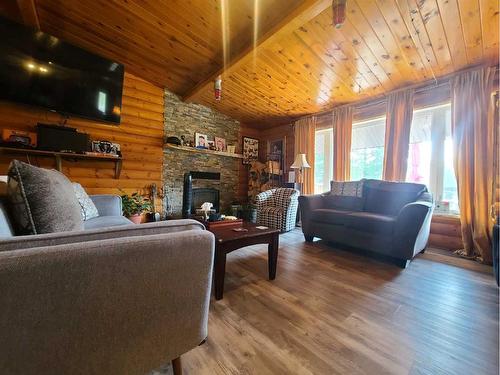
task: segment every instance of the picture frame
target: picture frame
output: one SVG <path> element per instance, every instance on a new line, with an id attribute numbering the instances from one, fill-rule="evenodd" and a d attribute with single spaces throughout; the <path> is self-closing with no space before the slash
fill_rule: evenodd
<path id="1" fill-rule="evenodd" d="M 207 135 L 200 133 L 195 133 L 195 147 L 198 148 L 202 148 L 207 149 L 208 147 L 208 139 Z"/>
<path id="2" fill-rule="evenodd" d="M 259 140 L 254 138 L 248 137 L 243 137 L 243 164 L 249 164 L 253 161 L 254 161 L 258 160 L 259 152 Z"/>
<path id="3" fill-rule="evenodd" d="M 279 162 L 281 171 L 284 172 L 286 164 L 286 137 L 276 139 L 267 141 L 267 148 L 268 160 Z"/>
<path id="4" fill-rule="evenodd" d="M 216 151 L 225 152 L 227 151 L 226 139 L 219 137 L 215 137 L 215 147 Z"/>

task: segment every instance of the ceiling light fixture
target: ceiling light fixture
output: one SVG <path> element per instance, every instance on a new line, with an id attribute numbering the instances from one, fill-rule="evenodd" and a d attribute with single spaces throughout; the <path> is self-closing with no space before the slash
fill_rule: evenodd
<path id="1" fill-rule="evenodd" d="M 332 1 L 333 21 L 333 25 L 338 29 L 342 26 L 345 21 L 346 17 L 346 4 L 347 0 L 334 0 Z"/>

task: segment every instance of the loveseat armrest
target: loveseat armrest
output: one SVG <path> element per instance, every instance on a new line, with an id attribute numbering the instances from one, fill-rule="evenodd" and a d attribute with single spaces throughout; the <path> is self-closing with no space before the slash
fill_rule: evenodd
<path id="1" fill-rule="evenodd" d="M 207 231 L 194 230 L 141 237 L 128 237 L 15 251 L 0 252 L 0 347 L 2 351 L 0 358 L 0 374 L 10 374 L 145 374 L 195 347 L 206 338 L 214 252 L 214 235 Z"/>
<path id="2" fill-rule="evenodd" d="M 199 222 L 191 219 L 184 219 L 180 220 L 172 220 L 157 222 L 147 223 L 139 225 L 133 224 L 73 232 L 64 232 L 45 234 L 10 237 L 0 240 L 0 252 L 30 248 L 49 246 L 53 246 L 81 242 L 96 241 L 109 239 L 127 237 L 146 236 L 160 234 L 181 232 L 191 230 L 197 230 L 201 231 L 206 228 Z"/>
<path id="3" fill-rule="evenodd" d="M 301 216 L 302 230 L 305 236 L 312 236 L 314 233 L 311 218 L 312 211 L 316 209 L 323 208 L 324 204 L 324 197 L 319 194 L 315 195 L 302 195 L 298 197 L 299 205 Z"/>
<path id="4" fill-rule="evenodd" d="M 120 196 L 116 195 L 91 195 L 90 197 L 97 209 L 100 216 L 123 216 L 122 207 L 122 201 Z"/>
<path id="5" fill-rule="evenodd" d="M 412 258 L 426 247 L 429 236 L 433 210 L 434 206 L 432 200 L 419 200 L 405 205 L 400 211 L 396 219 L 393 239 L 395 248 L 397 248 L 398 253 L 403 255 L 408 260 Z"/>

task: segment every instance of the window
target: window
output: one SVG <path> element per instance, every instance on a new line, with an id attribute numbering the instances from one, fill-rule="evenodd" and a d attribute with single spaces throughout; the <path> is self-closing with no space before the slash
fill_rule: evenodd
<path id="1" fill-rule="evenodd" d="M 458 213 L 458 198 L 456 180 L 453 165 L 453 145 L 451 135 L 451 103 L 422 109 L 414 111 L 410 136 L 410 142 L 406 181 L 426 184 L 436 200 L 438 209 L 454 213 Z"/>
<path id="2" fill-rule="evenodd" d="M 325 192 L 330 190 L 330 182 L 333 177 L 333 129 L 316 130 L 315 145 L 315 162 L 314 167 L 315 193 L 317 194 Z"/>
<path id="3" fill-rule="evenodd" d="M 358 180 L 365 178 L 381 179 L 383 171 L 384 150 L 385 136 L 385 116 L 356 123 L 353 123 L 352 130 L 351 153 L 351 161 L 350 172 L 351 180 Z"/>

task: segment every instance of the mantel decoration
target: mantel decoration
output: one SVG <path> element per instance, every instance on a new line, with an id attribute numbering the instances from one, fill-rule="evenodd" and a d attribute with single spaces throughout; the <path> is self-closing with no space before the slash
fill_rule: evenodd
<path id="1" fill-rule="evenodd" d="M 258 160 L 259 150 L 259 141 L 256 139 L 248 137 L 243 137 L 243 164 L 249 164 L 253 161 L 257 161 Z"/>

